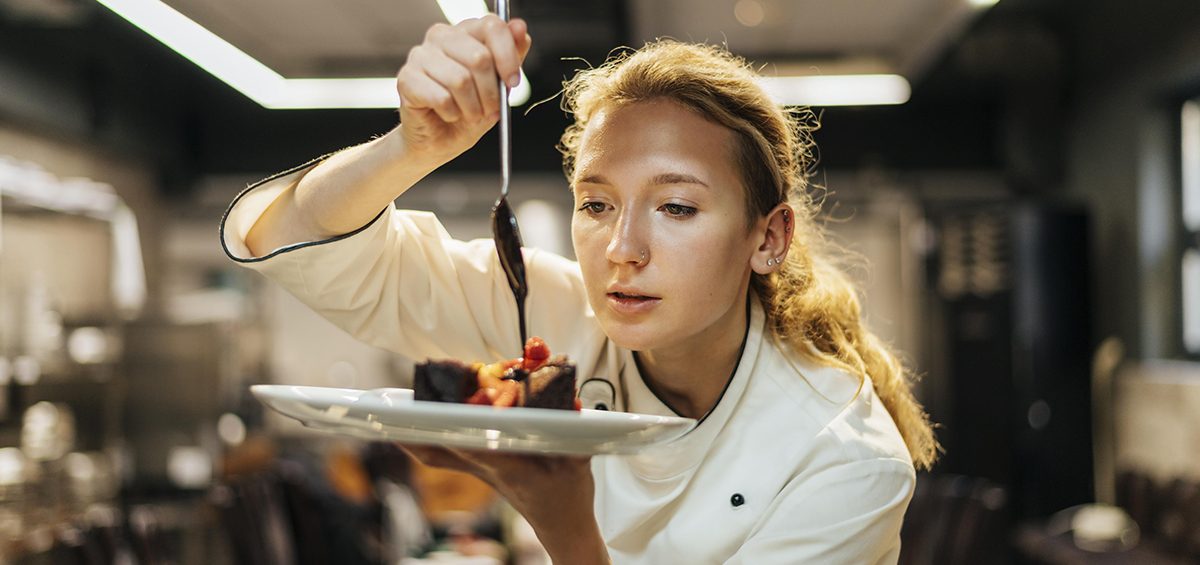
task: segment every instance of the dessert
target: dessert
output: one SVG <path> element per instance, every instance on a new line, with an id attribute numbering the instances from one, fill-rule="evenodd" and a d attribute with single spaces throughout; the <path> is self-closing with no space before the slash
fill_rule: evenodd
<path id="1" fill-rule="evenodd" d="M 544 341 L 537 337 L 531 337 L 524 346 L 524 357 L 489 364 L 477 363 L 468 364 L 457 360 L 432 360 L 416 364 L 414 375 L 414 396 L 416 400 L 470 404 L 500 407 L 520 407 L 580 410 L 575 385 L 575 365 L 562 355 L 552 356 Z"/>

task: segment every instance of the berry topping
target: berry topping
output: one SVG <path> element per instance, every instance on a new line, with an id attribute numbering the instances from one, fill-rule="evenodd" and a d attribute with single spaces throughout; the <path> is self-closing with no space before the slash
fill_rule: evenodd
<path id="1" fill-rule="evenodd" d="M 522 361 L 522 367 L 528 371 L 536 370 L 539 367 L 550 357 L 550 350 L 546 343 L 539 337 L 530 337 L 526 343 L 524 349 L 524 357 Z"/>

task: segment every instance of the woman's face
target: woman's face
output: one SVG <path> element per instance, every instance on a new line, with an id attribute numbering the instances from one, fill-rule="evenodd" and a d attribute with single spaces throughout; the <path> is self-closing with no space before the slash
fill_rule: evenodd
<path id="1" fill-rule="evenodd" d="M 575 207 L 571 233 L 590 302 L 606 334 L 619 346 L 639 351 L 703 344 L 711 337 L 738 330 L 750 273 L 750 258 L 760 242 L 746 226 L 744 188 L 733 158 L 734 132 L 705 119 L 680 104 L 665 99 L 606 108 L 593 116 L 581 139 L 573 181 Z"/>

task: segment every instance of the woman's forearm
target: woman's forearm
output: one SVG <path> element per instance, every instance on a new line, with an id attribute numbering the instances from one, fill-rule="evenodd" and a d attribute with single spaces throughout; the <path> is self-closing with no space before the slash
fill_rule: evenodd
<path id="1" fill-rule="evenodd" d="M 262 256 L 282 246 L 300 242 L 318 240 L 350 232 L 366 224 L 393 200 L 445 161 L 407 150 L 399 126 L 388 133 L 369 142 L 343 150 L 327 158 L 303 176 L 297 185 L 285 191 L 264 212 L 246 235 L 247 248 L 256 256 Z"/>
<path id="2" fill-rule="evenodd" d="M 535 532 L 555 565 L 569 564 L 574 565 L 609 565 L 611 561 L 606 546 L 594 517 L 594 515 L 579 515 L 577 520 L 563 519 L 545 522 L 534 526 Z"/>

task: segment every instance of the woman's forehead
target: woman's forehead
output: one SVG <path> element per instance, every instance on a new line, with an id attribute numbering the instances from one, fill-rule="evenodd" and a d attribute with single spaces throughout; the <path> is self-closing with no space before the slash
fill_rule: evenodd
<path id="1" fill-rule="evenodd" d="M 593 115 L 582 135 L 574 173 L 574 182 L 603 178 L 610 182 L 618 180 L 612 177 L 634 174 L 641 176 L 675 175 L 685 181 L 687 176 L 703 185 L 727 182 L 730 176 L 738 177 L 733 148 L 734 136 L 732 131 L 701 116 L 693 110 L 673 101 L 657 100 L 606 106 Z"/>

